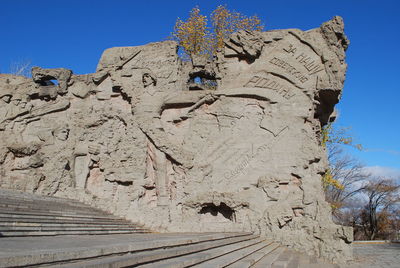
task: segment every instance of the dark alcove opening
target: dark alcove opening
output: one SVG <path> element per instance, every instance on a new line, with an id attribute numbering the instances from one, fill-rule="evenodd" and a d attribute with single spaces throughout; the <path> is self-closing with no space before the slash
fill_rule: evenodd
<path id="1" fill-rule="evenodd" d="M 235 221 L 236 220 L 235 215 L 235 211 L 227 205 L 225 203 L 221 202 L 219 206 L 214 205 L 216 204 L 211 203 L 207 203 L 203 204 L 199 214 L 205 214 L 209 213 L 213 216 L 217 216 L 219 212 L 222 216 L 231 221 Z"/>

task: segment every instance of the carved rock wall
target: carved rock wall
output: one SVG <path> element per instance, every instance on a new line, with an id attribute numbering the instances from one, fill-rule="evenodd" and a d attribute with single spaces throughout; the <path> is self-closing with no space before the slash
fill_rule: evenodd
<path id="1" fill-rule="evenodd" d="M 190 63 L 180 61 L 177 55 L 177 44 L 171 41 L 149 44 L 144 46 L 111 48 L 104 52 L 95 74 L 73 75 L 70 70 L 33 68 L 33 79 L 0 74 L 0 172 L 1 176 L 0 187 L 79 199 L 125 217 L 159 231 L 253 231 L 300 250 L 340 262 L 351 258 L 352 230 L 332 224 L 330 207 L 324 200 L 321 179 L 327 168 L 326 153 L 320 142 L 321 127 L 328 122 L 341 93 L 346 72 L 345 53 L 348 44 L 340 17 L 336 17 L 319 28 L 304 32 L 296 29 L 261 32 L 239 32 L 231 36 L 213 62 L 197 59 Z"/>

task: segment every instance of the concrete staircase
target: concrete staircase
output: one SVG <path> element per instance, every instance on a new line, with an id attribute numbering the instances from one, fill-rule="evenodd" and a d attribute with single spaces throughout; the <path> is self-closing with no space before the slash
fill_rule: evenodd
<path id="1" fill-rule="evenodd" d="M 252 267 L 259 268 L 263 267 L 284 268 L 315 268 L 319 267 L 328 268 L 339 267 L 296 252 L 281 246 L 277 243 L 262 239 L 256 235 L 243 233 L 199 233 L 149 234 L 127 234 L 83 236 L 22 237 L 0 238 L 0 267 L 89 267 L 93 268 L 112 267 L 169 267 L 173 268 L 188 267 L 238 267 L 243 268 Z"/>
<path id="2" fill-rule="evenodd" d="M 308 268 L 318 267 L 331 268 L 336 266 L 294 251 L 252 233 L 177 233 L 161 234 L 151 233 L 139 226 L 73 200 L 38 196 L 30 194 L 13 192 L 0 189 L 0 267 L 145 267 L 212 267 L 241 267 Z"/>
<path id="3" fill-rule="evenodd" d="M 116 217 L 106 212 L 91 207 L 74 200 L 51 197 L 46 197 L 27 193 L 17 192 L 0 189 L 0 237 L 33 236 L 68 235 L 73 235 L 114 234 L 125 233 L 148 232 L 143 227 L 121 218 Z"/>

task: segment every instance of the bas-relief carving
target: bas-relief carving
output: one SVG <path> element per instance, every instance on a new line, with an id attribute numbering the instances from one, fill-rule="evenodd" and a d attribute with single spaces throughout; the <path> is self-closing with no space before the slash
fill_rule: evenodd
<path id="1" fill-rule="evenodd" d="M 81 189 L 86 189 L 86 181 L 89 174 L 89 170 L 95 163 L 99 161 L 98 154 L 100 153 L 100 149 L 97 145 L 81 143 L 76 145 L 74 153 L 74 173 L 76 184 L 76 188 Z"/>
<path id="2" fill-rule="evenodd" d="M 12 188 L 44 194 L 65 196 L 80 199 L 144 224 L 158 231 L 255 231 L 288 245 L 334 260 L 350 258 L 347 244 L 351 239 L 347 231 L 334 225 L 329 218 L 329 209 L 323 197 L 319 178 L 326 168 L 326 158 L 318 140 L 319 130 L 330 116 L 335 100 L 323 96 L 325 90 L 335 90 L 340 93 L 346 67 L 344 56 L 346 41 L 340 19 L 335 18 L 320 29 L 303 32 L 299 30 L 284 30 L 260 33 L 238 32 L 226 41 L 226 46 L 213 63 L 197 59 L 184 63 L 178 60 L 175 43 L 170 41 L 138 47 L 113 48 L 104 51 L 95 74 L 77 75 L 66 69 L 33 69 L 33 80 L 0 76 L 0 133 L 8 139 L 1 139 L 0 161 L 1 187 Z M 188 90 L 208 88 L 201 86 L 187 86 L 195 74 L 214 81 L 217 90 Z"/>

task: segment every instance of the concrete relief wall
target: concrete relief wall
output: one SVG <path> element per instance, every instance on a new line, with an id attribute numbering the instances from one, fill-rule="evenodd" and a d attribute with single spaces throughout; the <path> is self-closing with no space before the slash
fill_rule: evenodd
<path id="1" fill-rule="evenodd" d="M 177 44 L 171 41 L 149 44 L 144 46 L 112 48 L 104 51 L 95 74 L 77 75 L 66 69 L 49 69 L 33 68 L 32 79 L 0 74 L 0 132 L 1 136 L 0 165 L 0 187 L 79 199 L 130 219 L 158 231 L 248 231 L 260 233 L 286 245 L 333 260 L 342 261 L 351 258 L 352 230 L 332 224 L 329 205 L 324 201 L 321 178 L 327 168 L 326 153 L 320 142 L 321 127 L 329 121 L 335 105 L 340 97 L 346 72 L 345 53 L 348 43 L 343 31 L 343 23 L 340 17 L 335 17 L 318 28 L 304 32 L 296 29 L 261 32 L 239 32 L 232 35 L 213 62 L 196 58 L 191 62 L 181 62 L 177 55 Z"/>

